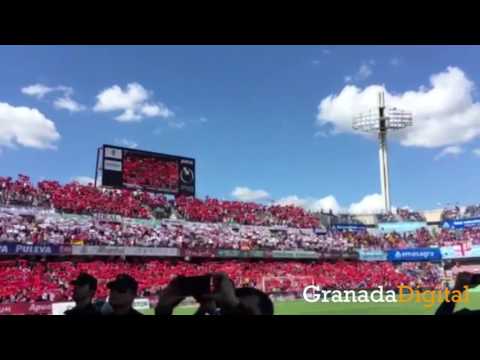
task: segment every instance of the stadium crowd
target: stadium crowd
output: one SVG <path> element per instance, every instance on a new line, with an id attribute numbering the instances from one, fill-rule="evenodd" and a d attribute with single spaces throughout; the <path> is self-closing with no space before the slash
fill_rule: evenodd
<path id="1" fill-rule="evenodd" d="M 388 223 L 395 222 L 422 222 L 426 221 L 424 216 L 418 212 L 411 211 L 407 209 L 397 209 L 396 213 L 391 212 L 377 215 L 378 222 Z"/>
<path id="2" fill-rule="evenodd" d="M 444 209 L 441 216 L 443 220 L 452 220 L 465 219 L 480 218 L 480 204 L 475 205 L 471 205 L 463 208 L 457 206 Z"/>
<path id="3" fill-rule="evenodd" d="M 318 218 L 310 214 L 301 208 L 293 206 L 265 206 L 254 203 L 235 201 L 223 201 L 208 198 L 204 201 L 196 198 L 179 196 L 176 200 L 175 205 L 180 215 L 185 219 L 190 221 L 207 222 L 235 223 L 243 225 L 250 225 L 265 226 L 280 225 L 298 228 L 312 228 L 321 226 Z"/>
<path id="4" fill-rule="evenodd" d="M 2 283 L 0 290 L 0 303 L 47 301 L 71 301 L 72 290 L 68 283 L 78 276 L 80 272 L 87 272 L 98 279 L 97 297 L 101 299 L 108 295 L 106 284 L 120 273 L 126 273 L 134 277 L 139 282 L 139 296 L 151 296 L 167 285 L 171 279 L 179 275 L 192 276 L 221 271 L 226 273 L 234 282 L 236 287 L 249 286 L 256 287 L 268 293 L 301 293 L 304 287 L 313 283 L 325 289 L 365 289 L 383 286 L 387 289 L 392 289 L 401 284 L 426 288 L 437 288 L 440 284 L 441 270 L 432 264 L 405 264 L 397 267 L 390 263 L 358 262 L 309 263 L 294 261 L 271 262 L 265 261 L 254 262 L 242 261 L 210 261 L 199 263 L 179 261 L 151 260 L 115 261 L 56 261 L 32 262 L 20 259 L 0 261 L 0 276 Z"/>
<path id="5" fill-rule="evenodd" d="M 312 229 L 279 228 L 273 227 L 236 225 L 219 223 L 199 223 L 180 220 L 161 220 L 148 224 L 87 216 L 78 216 L 72 217 L 54 213 L 36 213 L 26 208 L 26 213 L 15 213 L 5 209 L 0 209 L 0 243 L 18 243 L 30 245 L 44 245 L 48 244 L 65 245 L 131 246 L 210 250 L 219 249 L 248 250 L 299 250 L 316 251 L 322 253 L 341 253 L 361 249 L 379 249 L 384 250 L 413 247 L 446 246 L 465 243 L 480 244 L 480 229 L 468 229 L 461 231 L 443 229 L 435 234 L 425 228 L 409 233 L 372 234 L 367 231 L 337 231 L 332 229 L 319 232 Z"/>
<path id="6" fill-rule="evenodd" d="M 19 175 L 16 181 L 9 177 L 0 177 L 0 205 L 15 205 L 52 208 L 62 212 L 78 214 L 92 214 L 99 213 L 119 215 L 130 218 L 153 218 L 157 214 L 156 210 L 163 209 L 166 214 L 174 213 L 189 221 L 231 223 L 232 222 L 244 225 L 255 225 L 260 226 L 281 225 L 298 228 L 312 228 L 320 226 L 319 219 L 301 208 L 293 206 L 265 206 L 254 203 L 234 201 L 223 201 L 212 199 L 201 200 L 196 198 L 179 196 L 174 200 L 167 201 L 163 195 L 156 195 L 138 190 L 96 188 L 92 184 L 84 185 L 74 182 L 63 185 L 56 181 L 41 181 L 35 187 L 28 176 Z"/>
<path id="7" fill-rule="evenodd" d="M 131 223 L 119 223 L 111 221 L 104 221 L 88 217 L 71 218 L 53 214 L 35 216 L 31 215 L 15 214 L 0 211 L 0 243 L 19 243 L 31 245 L 53 244 L 62 245 L 94 245 L 117 246 L 170 247 L 189 249 L 202 249 L 267 250 L 294 250 L 298 249 L 330 252 L 334 251 L 343 252 L 351 248 L 346 239 L 339 236 L 318 235 L 311 229 L 293 229 L 274 231 L 267 227 L 251 226 L 235 226 L 214 223 L 210 224 L 179 221 L 159 221 L 155 226 Z"/>
<path id="8" fill-rule="evenodd" d="M 178 183 L 179 172 L 177 163 L 173 161 L 169 162 L 161 159 L 137 156 L 127 153 L 123 160 L 123 174 L 125 183 L 131 185 L 136 185 L 158 189 L 174 190 Z"/>

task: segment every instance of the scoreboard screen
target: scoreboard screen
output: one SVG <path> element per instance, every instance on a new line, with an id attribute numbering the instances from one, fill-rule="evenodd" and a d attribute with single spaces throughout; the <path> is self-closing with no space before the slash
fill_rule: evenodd
<path id="1" fill-rule="evenodd" d="M 162 154 L 127 148 L 109 145 L 104 145 L 99 149 L 98 156 L 99 167 L 102 171 L 102 186 L 118 188 L 138 189 L 155 192 L 178 195 L 195 195 L 195 159 L 171 155 Z"/>

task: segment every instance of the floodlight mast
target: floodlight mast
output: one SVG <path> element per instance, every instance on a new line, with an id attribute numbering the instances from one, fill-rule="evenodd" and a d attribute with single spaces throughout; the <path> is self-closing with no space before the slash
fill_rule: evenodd
<path id="1" fill-rule="evenodd" d="M 383 92 L 379 94 L 379 119 L 380 123 L 379 128 L 379 158 L 380 168 L 381 184 L 382 194 L 384 201 L 385 212 L 390 212 L 391 207 L 390 202 L 389 172 L 388 162 L 387 135 L 387 131 L 385 115 L 385 109 L 384 96 Z"/>
<path id="2" fill-rule="evenodd" d="M 378 98 L 378 112 L 370 110 L 369 112 L 355 116 L 353 120 L 353 129 L 365 132 L 378 132 L 379 144 L 380 182 L 385 212 L 391 212 L 389 171 L 388 160 L 388 151 L 387 138 L 388 130 L 399 130 L 412 125 L 412 114 L 395 108 L 389 109 L 386 112 L 384 93 L 380 91 Z"/>

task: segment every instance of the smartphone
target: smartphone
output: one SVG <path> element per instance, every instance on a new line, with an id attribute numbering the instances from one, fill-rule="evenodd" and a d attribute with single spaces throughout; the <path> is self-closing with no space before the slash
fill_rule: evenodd
<path id="1" fill-rule="evenodd" d="M 213 277 L 209 275 L 203 275 L 205 276 L 184 277 L 182 276 L 178 278 L 178 285 L 181 296 L 199 296 L 208 294 L 213 291 Z"/>

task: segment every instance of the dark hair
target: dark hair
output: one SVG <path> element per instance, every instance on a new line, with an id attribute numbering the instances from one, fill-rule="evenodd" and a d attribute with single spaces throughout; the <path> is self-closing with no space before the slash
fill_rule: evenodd
<path id="1" fill-rule="evenodd" d="M 261 315 L 274 315 L 274 307 L 273 303 L 267 294 L 255 288 L 251 287 L 243 287 L 235 289 L 236 296 L 239 298 L 248 297 L 250 296 L 255 297 L 259 300 L 257 305 Z"/>

